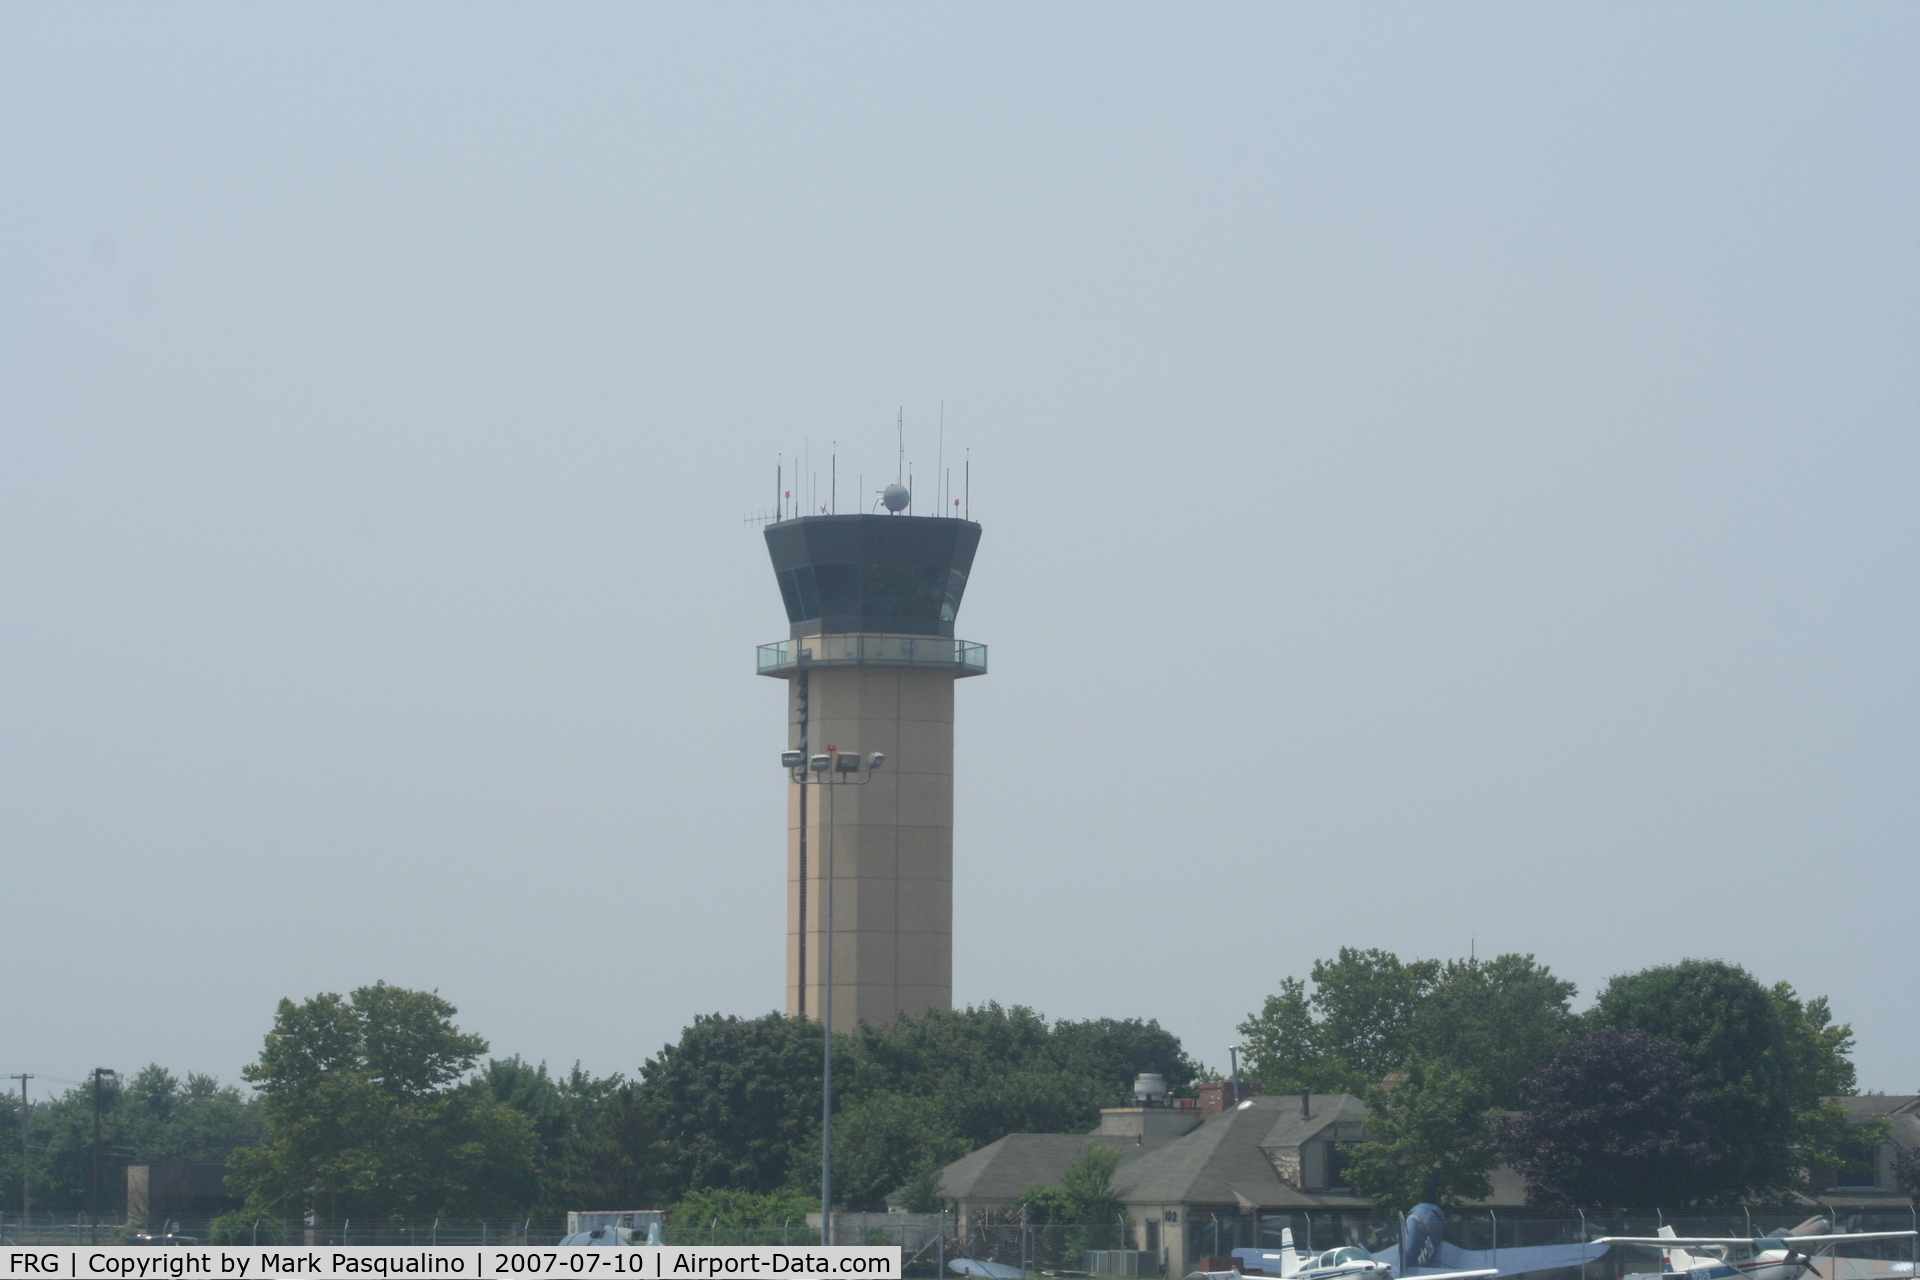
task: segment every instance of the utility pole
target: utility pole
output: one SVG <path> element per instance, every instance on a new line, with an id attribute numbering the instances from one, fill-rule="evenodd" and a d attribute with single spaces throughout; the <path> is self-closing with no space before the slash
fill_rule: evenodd
<path id="1" fill-rule="evenodd" d="M 112 1069 L 96 1067 L 91 1073 L 93 1089 L 93 1137 L 89 1228 L 89 1241 L 92 1242 L 99 1218 L 100 1169 L 101 1128 L 102 1120 L 102 1076 L 118 1074 Z"/>
<path id="2" fill-rule="evenodd" d="M 30 1184 L 28 1163 L 29 1151 L 28 1127 L 30 1116 L 27 1081 L 35 1077 L 30 1073 L 15 1073 L 8 1078 L 20 1081 L 20 1098 L 22 1118 L 21 1148 L 22 1154 L 22 1212 L 21 1229 L 24 1237 L 30 1209 L 29 1188 Z"/>

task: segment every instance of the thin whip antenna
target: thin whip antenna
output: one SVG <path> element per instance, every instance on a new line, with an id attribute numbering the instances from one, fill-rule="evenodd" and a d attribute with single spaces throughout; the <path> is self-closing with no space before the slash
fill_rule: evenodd
<path id="1" fill-rule="evenodd" d="M 897 424 L 897 466 L 896 483 L 902 483 L 904 479 L 904 410 L 902 405 L 898 411 Z"/>
<path id="2" fill-rule="evenodd" d="M 831 514 L 837 514 L 837 439 L 833 444 L 832 461 L 830 467 L 830 500 Z"/>
<path id="3" fill-rule="evenodd" d="M 965 518 L 970 519 L 970 447 L 966 452 L 964 479 L 963 483 L 965 498 Z"/>
<path id="4" fill-rule="evenodd" d="M 940 403 L 940 411 L 936 466 L 936 478 L 940 477 L 944 470 L 944 399 Z M 944 514 L 944 491 L 936 494 L 936 514 Z"/>
<path id="5" fill-rule="evenodd" d="M 782 495 L 784 491 L 784 455 L 782 454 L 776 470 L 776 521 L 784 518 L 784 501 Z"/>

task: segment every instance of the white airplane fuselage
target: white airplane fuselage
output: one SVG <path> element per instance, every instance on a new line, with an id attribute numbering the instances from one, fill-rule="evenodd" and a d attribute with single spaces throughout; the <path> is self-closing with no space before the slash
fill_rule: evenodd
<path id="1" fill-rule="evenodd" d="M 1689 1258 L 1691 1265 L 1680 1269 L 1669 1265 L 1666 1274 L 1693 1280 L 1800 1280 L 1812 1266 L 1812 1261 L 1806 1255 L 1783 1249 L 1762 1251 L 1749 1260 L 1737 1262 L 1709 1259 Z"/>
<path id="2" fill-rule="evenodd" d="M 1359 1280 L 1393 1280 L 1394 1272 L 1389 1264 L 1371 1261 L 1355 1262 L 1326 1267 L 1309 1267 L 1294 1273 L 1292 1280 L 1344 1280 L 1349 1277 Z"/>

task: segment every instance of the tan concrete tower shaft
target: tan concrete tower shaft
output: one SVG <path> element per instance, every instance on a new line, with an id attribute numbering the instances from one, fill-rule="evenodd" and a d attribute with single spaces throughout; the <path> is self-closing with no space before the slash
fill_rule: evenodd
<path id="1" fill-rule="evenodd" d="M 821 1016 L 825 946 L 833 946 L 834 1029 L 849 1030 L 861 1022 L 889 1022 L 900 1014 L 952 1007 L 952 855 L 954 682 L 958 671 L 874 665 L 800 667 L 789 678 L 789 747 L 886 754 L 887 763 L 860 786 L 789 785 L 786 1007 L 790 1015 Z M 827 850 L 833 846 L 833 930 L 827 935 Z"/>

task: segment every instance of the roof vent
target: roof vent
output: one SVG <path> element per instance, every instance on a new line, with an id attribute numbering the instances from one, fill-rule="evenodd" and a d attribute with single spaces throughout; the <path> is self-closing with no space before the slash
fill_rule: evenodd
<path id="1" fill-rule="evenodd" d="M 1136 1078 L 1133 1088 L 1135 1106 L 1156 1107 L 1166 1105 L 1168 1089 L 1164 1077 L 1157 1073 L 1141 1073 Z"/>

